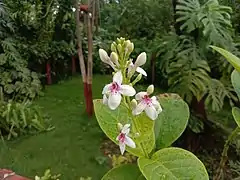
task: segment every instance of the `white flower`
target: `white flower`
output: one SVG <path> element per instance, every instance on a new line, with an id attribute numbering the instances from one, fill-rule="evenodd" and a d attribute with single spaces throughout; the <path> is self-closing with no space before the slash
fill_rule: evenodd
<path id="1" fill-rule="evenodd" d="M 125 124 L 121 130 L 119 135 L 118 135 L 116 139 L 119 143 L 119 147 L 122 155 L 123 155 L 125 151 L 126 145 L 132 148 L 136 148 L 136 145 L 134 141 L 129 137 L 128 136 L 128 135 L 130 131 L 130 124 Z"/>
<path id="2" fill-rule="evenodd" d="M 130 63 L 128 69 L 128 75 L 130 75 L 130 74 L 135 72 L 136 71 L 141 74 L 145 76 L 147 76 L 147 74 L 140 66 L 144 65 L 146 62 L 146 53 L 144 52 L 140 54 L 137 58 L 136 62 L 133 64 L 132 61 Z"/>
<path id="3" fill-rule="evenodd" d="M 109 108 L 112 110 L 116 109 L 120 104 L 121 102 L 121 95 L 128 96 L 134 96 L 136 93 L 135 89 L 132 86 L 128 85 L 122 85 L 123 76 L 122 75 L 121 71 L 118 71 L 113 77 L 113 82 L 109 84 L 104 87 L 102 92 L 103 96 L 103 102 L 104 104 L 108 104 Z"/>
<path id="4" fill-rule="evenodd" d="M 114 63 L 113 63 L 105 50 L 101 49 L 99 49 L 99 55 L 101 60 L 105 63 L 109 65 L 115 70 L 116 70 Z"/>
<path id="5" fill-rule="evenodd" d="M 158 102 L 156 97 L 154 96 L 150 98 L 149 96 L 150 94 L 146 92 L 140 92 L 135 95 L 136 100 L 140 101 L 139 102 L 139 103 L 135 109 L 133 110 L 133 114 L 136 115 L 138 115 L 144 111 L 149 118 L 153 120 L 156 120 L 160 112 L 161 114 L 162 110 L 162 109 L 159 102 Z"/>

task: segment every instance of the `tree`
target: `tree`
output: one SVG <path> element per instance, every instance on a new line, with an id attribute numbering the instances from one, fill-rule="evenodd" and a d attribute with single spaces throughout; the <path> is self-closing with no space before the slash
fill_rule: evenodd
<path id="1" fill-rule="evenodd" d="M 93 109 L 92 90 L 92 73 L 93 59 L 92 55 L 93 51 L 93 34 L 92 30 L 93 22 L 92 24 L 93 10 L 92 5 L 94 5 L 95 4 L 93 0 L 89 0 L 87 9 L 81 11 L 81 9 L 77 0 L 76 0 L 75 4 L 76 26 L 76 32 L 78 48 L 78 54 L 80 67 L 82 78 L 82 79 L 84 86 L 84 92 L 86 107 L 86 111 L 90 117 L 93 113 Z M 84 25 L 87 26 L 88 46 L 88 53 L 87 70 L 86 68 L 84 60 L 83 50 L 82 43 L 82 37 L 83 33 Z M 83 19 L 87 21 L 87 23 L 81 22 L 79 18 L 83 17 Z M 82 13 L 80 15 L 79 11 L 80 12 Z"/>

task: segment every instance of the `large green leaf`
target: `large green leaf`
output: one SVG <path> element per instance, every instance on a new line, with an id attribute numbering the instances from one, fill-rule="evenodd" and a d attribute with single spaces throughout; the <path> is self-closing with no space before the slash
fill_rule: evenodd
<path id="1" fill-rule="evenodd" d="M 209 46 L 218 52 L 227 59 L 238 72 L 240 72 L 240 59 L 234 55 L 230 52 L 224 49 L 214 46 Z"/>
<path id="2" fill-rule="evenodd" d="M 231 75 L 231 81 L 235 91 L 236 91 L 236 92 L 238 96 L 240 101 L 240 72 L 239 72 L 235 70 L 234 70 Z"/>
<path id="3" fill-rule="evenodd" d="M 156 152 L 152 157 L 151 159 L 147 159 L 143 157 L 139 158 L 138 161 L 139 168 L 146 179 L 157 180 L 208 180 L 209 178 L 206 170 L 203 164 L 195 155 L 190 152 L 183 149 L 177 148 L 166 148 Z"/>
<path id="4" fill-rule="evenodd" d="M 118 136 L 119 132 L 117 125 L 117 123 L 123 123 L 121 124 L 131 123 L 131 113 L 129 116 L 128 110 L 127 108 L 122 105 L 121 105 L 115 110 L 110 110 L 107 106 L 102 103 L 102 100 L 98 99 L 99 100 L 94 100 L 94 104 L 95 114 L 98 122 L 101 128 L 104 132 L 111 140 L 117 144 L 116 137 Z M 132 136 L 133 140 L 136 142 L 137 147 L 135 149 L 127 147 L 126 150 L 134 155 L 139 156 L 144 156 L 144 153 L 140 147 L 141 145 L 147 153 L 150 153 L 153 149 L 155 145 L 154 126 L 154 121 L 150 120 L 145 114 L 145 113 L 140 114 L 142 115 L 136 116 L 136 120 L 138 123 L 138 129 L 140 129 L 139 136 Z M 132 123 L 131 129 L 136 131 Z"/>
<path id="5" fill-rule="evenodd" d="M 112 169 L 106 173 L 102 179 L 103 180 L 145 180 L 145 179 L 139 169 L 137 165 L 133 164 L 125 164 L 127 165 L 122 165 Z"/>
<path id="6" fill-rule="evenodd" d="M 240 128 L 240 109 L 236 107 L 233 107 L 232 110 L 232 114 L 233 116 L 235 121 Z"/>
<path id="7" fill-rule="evenodd" d="M 187 125 L 189 117 L 189 109 L 187 103 L 184 102 L 182 98 L 176 94 L 162 94 L 158 96 L 160 103 L 163 109 L 155 123 L 155 128 L 156 144 L 157 148 L 162 148 L 170 146 L 174 141 L 178 139 L 185 129 Z"/>

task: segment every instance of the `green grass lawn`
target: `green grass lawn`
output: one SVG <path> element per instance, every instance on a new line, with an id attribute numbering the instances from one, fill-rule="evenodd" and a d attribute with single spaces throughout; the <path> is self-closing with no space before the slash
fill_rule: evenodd
<path id="1" fill-rule="evenodd" d="M 95 158 L 101 156 L 100 145 L 104 136 L 104 135 L 100 129 L 95 118 L 88 118 L 84 113 L 85 109 L 84 105 L 83 90 L 82 82 L 80 77 L 55 85 L 49 86 L 46 88 L 44 97 L 39 98 L 36 102 L 38 105 L 42 107 L 42 112 L 48 114 L 51 118 L 51 124 L 55 126 L 55 130 L 46 133 L 38 134 L 33 136 L 21 137 L 13 141 L 7 142 L 5 146 L 1 141 L 0 146 L 0 168 L 7 168 L 11 169 L 19 174 L 29 177 L 33 177 L 37 174 L 43 174 L 45 169 L 50 168 L 54 174 L 62 174 L 62 180 L 78 180 L 81 176 L 86 177 L 88 176 L 93 178 L 93 180 L 99 180 L 109 167 L 106 165 L 99 165 Z M 95 75 L 93 81 L 93 94 L 94 98 L 100 98 L 101 96 L 102 87 L 111 80 L 111 76 L 103 76 Z"/>

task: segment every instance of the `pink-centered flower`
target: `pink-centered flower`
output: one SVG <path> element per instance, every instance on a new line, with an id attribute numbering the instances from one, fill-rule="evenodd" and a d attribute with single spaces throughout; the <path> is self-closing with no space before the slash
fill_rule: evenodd
<path id="1" fill-rule="evenodd" d="M 139 101 L 138 105 L 133 109 L 133 113 L 134 115 L 138 115 L 144 111 L 149 118 L 153 120 L 156 120 L 159 114 L 160 113 L 162 112 L 162 108 L 161 108 L 160 104 L 157 99 L 156 96 L 151 96 L 153 97 L 148 96 L 152 93 L 144 92 L 140 92 L 135 95 L 136 100 Z"/>
<path id="2" fill-rule="evenodd" d="M 116 139 L 119 143 L 119 147 L 122 155 L 124 154 L 126 147 L 126 145 L 132 148 L 136 148 L 136 144 L 135 143 L 128 135 L 130 131 L 130 124 L 125 124 L 122 128 L 119 135 L 118 135 Z"/>
<path id="3" fill-rule="evenodd" d="M 108 105 L 111 110 L 114 110 L 120 105 L 122 97 L 121 95 L 128 96 L 134 96 L 136 93 L 135 89 L 132 86 L 128 85 L 122 85 L 123 77 L 121 71 L 117 71 L 113 77 L 113 82 L 109 84 L 104 87 L 102 92 L 103 96 L 103 103 Z"/>

